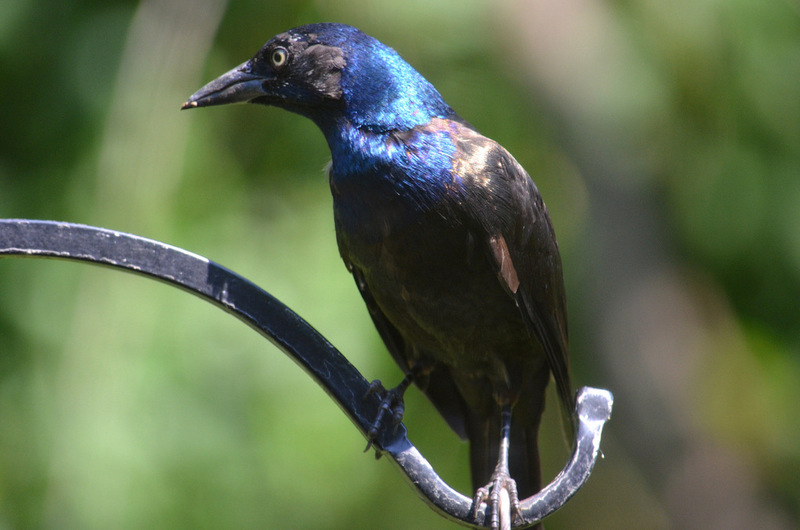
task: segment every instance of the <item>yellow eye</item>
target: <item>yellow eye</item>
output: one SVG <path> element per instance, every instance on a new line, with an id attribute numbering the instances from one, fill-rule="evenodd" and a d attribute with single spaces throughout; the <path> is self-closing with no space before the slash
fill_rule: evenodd
<path id="1" fill-rule="evenodd" d="M 270 56 L 270 60 L 274 68 L 281 68 L 287 63 L 289 55 L 288 51 L 284 48 L 278 47 L 271 52 Z"/>

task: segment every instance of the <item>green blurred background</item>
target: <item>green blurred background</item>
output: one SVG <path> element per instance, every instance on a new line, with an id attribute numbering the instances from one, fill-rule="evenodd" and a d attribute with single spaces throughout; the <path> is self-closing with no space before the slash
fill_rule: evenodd
<path id="1" fill-rule="evenodd" d="M 795 1 L 683 0 L 398 1 L 394 2 L 203 0 L 86 1 L 6 0 L 0 8 L 0 216 L 65 220 L 127 231 L 190 249 L 247 276 L 297 311 L 339 347 L 366 377 L 397 381 L 402 376 L 386 354 L 336 250 L 324 165 L 329 157 L 323 137 L 310 122 L 276 109 L 241 106 L 179 113 L 180 104 L 202 84 L 248 58 L 273 34 L 306 22 L 335 21 L 354 25 L 392 46 L 429 78 L 463 117 L 508 148 L 534 177 L 549 206 L 560 241 L 567 277 L 574 372 L 577 384 L 610 388 L 617 399 L 603 442 L 604 454 L 587 486 L 547 523 L 548 528 L 796 528 L 800 523 L 800 9 Z M 390 464 L 361 453 L 364 441 L 323 392 L 288 359 L 243 324 L 200 301 L 156 282 L 86 265 L 23 259 L 0 260 L 0 528 L 451 528 L 425 506 Z M 408 392 L 406 420 L 412 440 L 455 487 L 467 492 L 467 450 L 416 390 Z M 553 404 L 542 435 L 548 481 L 567 460 Z"/>

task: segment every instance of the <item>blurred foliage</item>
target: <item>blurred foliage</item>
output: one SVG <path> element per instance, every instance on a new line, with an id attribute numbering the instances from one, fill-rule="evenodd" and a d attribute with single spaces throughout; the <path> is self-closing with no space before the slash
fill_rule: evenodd
<path id="1" fill-rule="evenodd" d="M 569 290 L 574 367 L 579 383 L 612 388 L 618 401 L 604 441 L 605 456 L 586 488 L 548 522 L 548 528 L 792 528 L 800 524 L 800 205 L 800 11 L 794 2 L 617 0 L 547 2 L 411 1 L 406 2 L 201 0 L 87 1 L 12 0 L 0 4 L 0 216 L 68 220 L 131 232 L 189 249 L 244 274 L 296 310 L 340 348 L 367 377 L 400 380 L 336 251 L 324 165 L 329 157 L 323 137 L 308 120 L 274 109 L 243 106 L 179 113 L 179 105 L 203 83 L 248 58 L 273 34 L 306 22 L 349 22 L 392 46 L 432 81 L 465 119 L 506 146 L 532 174 L 548 203 L 561 243 Z M 0 528 L 451 527 L 420 501 L 391 466 L 361 453 L 363 442 L 336 407 L 299 369 L 253 332 L 215 309 L 163 285 L 85 265 L 8 259 L 0 261 Z M 468 490 L 467 451 L 418 392 L 410 391 L 406 419 L 412 440 L 456 488 Z M 550 479 L 566 461 L 553 406 L 541 435 Z"/>

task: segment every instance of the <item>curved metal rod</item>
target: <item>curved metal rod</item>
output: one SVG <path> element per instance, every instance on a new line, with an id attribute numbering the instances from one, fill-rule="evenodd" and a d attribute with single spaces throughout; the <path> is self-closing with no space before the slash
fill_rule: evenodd
<path id="1" fill-rule="evenodd" d="M 49 221 L 0 219 L 0 257 L 9 255 L 76 260 L 116 268 L 150 277 L 181 288 L 222 308 L 254 328 L 301 366 L 329 394 L 365 437 L 378 412 L 379 397 L 367 393 L 369 383 L 343 355 L 297 314 L 248 280 L 205 258 L 166 244 L 133 235 L 89 226 Z M 588 479 L 598 455 L 603 425 L 610 417 L 613 399 L 609 391 L 585 387 L 579 392 L 577 407 L 579 425 L 575 448 L 570 461 L 556 479 L 539 493 L 520 503 L 525 522 L 520 528 L 531 526 L 560 508 Z M 401 469 L 425 501 L 440 514 L 458 523 L 476 528 L 483 527 L 485 505 L 479 511 L 477 521 L 471 519 L 472 499 L 457 492 L 444 482 L 407 438 L 406 428 L 401 424 L 393 433 L 389 428 L 380 433 L 377 442 L 378 449 Z"/>

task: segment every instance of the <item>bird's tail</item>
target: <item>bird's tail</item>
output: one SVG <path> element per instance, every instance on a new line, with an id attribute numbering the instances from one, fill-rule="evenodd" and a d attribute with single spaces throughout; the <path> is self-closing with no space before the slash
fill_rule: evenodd
<path id="1" fill-rule="evenodd" d="M 509 447 L 509 473 L 516 483 L 519 498 L 524 499 L 538 492 L 541 488 L 541 473 L 538 441 L 539 417 L 533 418 L 526 414 L 515 417 L 512 411 Z M 484 418 L 472 417 L 468 423 L 470 446 L 470 461 L 473 491 L 488 484 L 497 464 L 501 439 L 501 420 L 498 406 L 496 412 Z"/>

